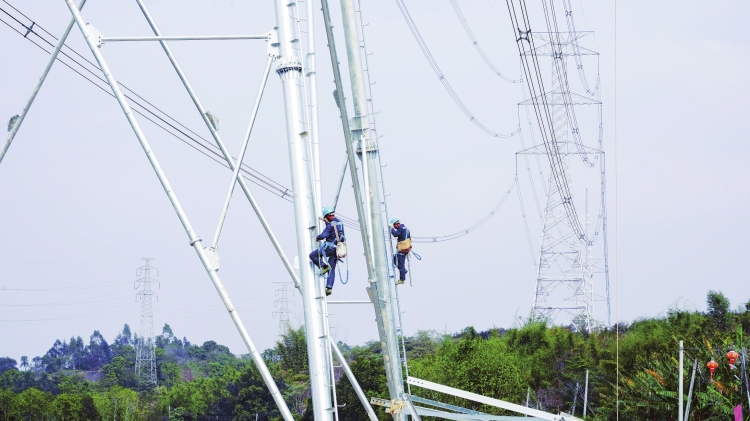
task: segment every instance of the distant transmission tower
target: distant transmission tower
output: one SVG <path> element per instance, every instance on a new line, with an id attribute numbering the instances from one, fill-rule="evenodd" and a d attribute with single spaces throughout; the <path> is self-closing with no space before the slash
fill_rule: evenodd
<path id="1" fill-rule="evenodd" d="M 135 288 L 141 287 L 141 289 L 136 295 L 137 300 L 141 302 L 141 310 L 139 338 L 137 345 L 137 350 L 135 368 L 136 376 L 149 385 L 157 386 L 155 355 L 155 342 L 153 324 L 153 318 L 152 297 L 157 294 L 151 290 L 151 286 L 152 282 L 156 282 L 151 277 L 151 270 L 159 270 L 149 265 L 152 258 L 143 258 L 147 264 L 137 269 L 137 276 L 141 277 L 136 281 Z"/>
<path id="2" fill-rule="evenodd" d="M 276 299 L 274 302 L 275 309 L 273 313 L 275 319 L 278 315 L 278 325 L 277 332 L 279 336 L 282 336 L 286 331 L 290 323 L 289 320 L 289 309 L 288 288 L 291 283 L 285 282 L 276 282 L 280 285 L 276 292 Z"/>
<path id="3" fill-rule="evenodd" d="M 549 56 L 552 61 L 551 89 L 544 93 L 544 97 L 525 101 L 518 105 L 529 106 L 536 100 L 549 106 L 556 144 L 562 158 L 562 170 L 572 189 L 571 160 L 582 161 L 582 167 L 587 168 L 598 178 L 597 182 L 601 190 L 599 214 L 594 229 L 591 234 L 588 206 L 588 188 L 585 194 L 585 212 L 579 213 L 581 225 L 586 232 L 586 239 L 579 238 L 566 212 L 564 200 L 552 173 L 547 181 L 540 254 L 538 262 L 533 310 L 534 317 L 553 321 L 562 315 L 568 316 L 573 325 L 580 329 L 591 330 L 594 326 L 594 279 L 599 277 L 606 288 L 606 296 L 600 299 L 606 301 L 609 324 L 609 286 L 607 246 L 606 207 L 604 154 L 601 149 L 602 141 L 601 102 L 591 96 L 599 96 L 598 83 L 593 90 L 589 88 L 583 75 L 581 55 L 595 56 L 598 64 L 598 53 L 578 46 L 578 40 L 589 32 L 561 32 L 557 33 L 536 33 L 531 35 L 543 43 L 532 53 L 538 56 Z M 599 142 L 593 148 L 583 144 L 573 108 L 582 105 L 599 107 Z M 572 93 L 569 87 L 568 75 L 581 75 L 582 83 L 589 96 Z M 547 154 L 540 145 L 522 151 L 518 154 Z M 577 70 L 568 72 L 568 57 L 575 57 Z M 592 256 L 596 244 L 597 258 Z"/>

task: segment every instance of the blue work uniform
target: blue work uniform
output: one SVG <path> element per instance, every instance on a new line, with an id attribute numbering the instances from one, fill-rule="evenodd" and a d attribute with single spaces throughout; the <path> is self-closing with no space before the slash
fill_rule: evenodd
<path id="1" fill-rule="evenodd" d="M 399 280 L 404 280 L 407 272 L 405 264 L 407 252 L 405 253 L 398 252 L 395 256 L 396 264 L 399 270 L 400 274 Z M 394 228 L 391 228 L 391 232 L 392 236 L 397 237 L 398 242 L 404 241 L 408 238 L 411 238 L 410 233 L 406 226 L 401 223 L 398 229 Z"/>
<path id="2" fill-rule="evenodd" d="M 317 267 L 321 268 L 327 265 L 331 267 L 328 275 L 326 287 L 332 289 L 335 279 L 335 270 L 337 261 L 336 250 L 336 245 L 337 239 L 333 224 L 335 224 L 338 231 L 339 241 L 345 242 L 344 229 L 344 225 L 339 219 L 334 217 L 330 222 L 326 220 L 326 226 L 322 233 L 317 236 L 315 240 L 323 240 L 318 249 L 311 252 L 309 258 Z M 321 265 L 321 260 L 324 256 L 323 262 Z"/>

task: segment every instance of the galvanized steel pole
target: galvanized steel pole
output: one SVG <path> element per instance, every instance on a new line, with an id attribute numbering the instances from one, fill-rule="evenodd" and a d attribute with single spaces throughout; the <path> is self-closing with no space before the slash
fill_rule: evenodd
<path id="1" fill-rule="evenodd" d="M 316 247 L 317 224 L 307 144 L 308 133 L 304 127 L 304 94 L 302 90 L 303 69 L 296 44 L 298 40 L 293 31 L 289 7 L 296 7 L 296 3 L 279 0 L 275 0 L 279 55 L 276 71 L 280 78 L 283 88 L 292 186 L 294 193 L 295 230 L 297 238 L 298 254 L 301 261 L 299 266 L 301 286 L 300 291 L 303 299 L 312 400 L 313 404 L 313 416 L 316 421 L 331 420 L 336 409 L 333 405 L 328 381 L 330 372 L 327 350 L 328 333 L 325 327 L 324 313 L 322 283 L 314 274 L 310 263 L 307 259 L 308 253 Z"/>
<path id="2" fill-rule="evenodd" d="M 346 147 L 349 168 L 357 211 L 361 230 L 366 264 L 370 281 L 374 280 L 376 276 L 367 231 L 368 227 L 362 222 L 366 220 L 356 163 L 356 153 L 351 141 L 351 134 L 343 90 L 343 86 L 335 43 L 330 16 L 330 11 L 327 0 L 321 0 L 329 51 L 334 77 L 334 81 L 336 89 L 334 93 L 337 99 Z"/>
<path id="3" fill-rule="evenodd" d="M 311 148 L 312 149 L 313 183 L 315 193 L 315 210 L 317 215 L 322 209 L 322 185 L 320 163 L 319 140 L 317 100 L 317 88 L 314 27 L 315 15 L 313 1 L 306 0 L 307 36 L 307 46 L 308 52 L 306 56 L 306 77 L 308 78 L 310 91 L 308 99 L 310 110 L 310 119 L 309 124 Z"/>
<path id="4" fill-rule="evenodd" d="M 66 40 L 75 22 L 75 18 L 71 18 L 66 28 L 60 37 L 58 43 L 49 58 L 47 63 L 23 109 L 19 115 L 12 118 L 7 139 L 0 152 L 0 161 L 1 163 L 8 150 L 14 138 L 26 116 L 49 72 Z M 82 9 L 87 0 L 81 0 L 77 9 Z"/>
<path id="5" fill-rule="evenodd" d="M 385 344 L 382 354 L 386 371 L 386 377 L 391 399 L 402 399 L 404 391 L 402 372 L 392 290 L 395 286 L 390 280 L 388 254 L 383 234 L 384 230 L 381 205 L 380 190 L 378 184 L 378 152 L 377 139 L 369 134 L 369 124 L 367 99 L 355 7 L 354 0 L 340 0 L 341 6 L 354 109 L 355 114 L 350 125 L 352 132 L 352 139 L 358 139 L 367 190 L 366 201 L 369 205 L 369 229 L 376 278 L 369 291 L 375 308 L 381 341 Z M 405 415 L 399 415 L 399 419 L 405 419 Z"/>
<path id="6" fill-rule="evenodd" d="M 292 416 L 274 380 L 260 355 L 249 336 L 221 281 L 200 244 L 201 240 L 194 231 L 180 203 L 150 145 L 142 131 L 116 81 L 80 13 L 72 0 L 65 0 L 72 14 L 95 58 L 142 147 L 180 220 L 189 238 L 189 243 L 195 250 L 246 345 L 262 377 L 283 417 L 287 421 L 295 421 Z"/>

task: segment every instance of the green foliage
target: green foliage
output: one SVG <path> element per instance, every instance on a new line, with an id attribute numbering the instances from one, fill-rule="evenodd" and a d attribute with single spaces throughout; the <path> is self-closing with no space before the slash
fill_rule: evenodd
<path id="1" fill-rule="evenodd" d="M 729 313 L 730 302 L 722 293 L 711 290 L 707 295 L 707 304 L 708 314 L 719 329 L 726 329 L 730 322 Z"/>
<path id="2" fill-rule="evenodd" d="M 531 320 L 519 328 L 478 331 L 470 326 L 453 335 L 440 335 L 433 331 L 421 331 L 405 339 L 409 375 L 523 405 L 528 400 L 530 405 L 553 413 L 574 411 L 580 418 L 584 377 L 589 372 L 588 421 L 617 419 L 642 420 L 675 420 L 677 411 L 678 343 L 683 340 L 686 348 L 685 371 L 688 382 L 694 358 L 699 361 L 690 413 L 691 421 L 731 419 L 734 406 L 748 404 L 738 369 L 730 369 L 723 355 L 728 351 L 750 347 L 744 332 L 750 330 L 750 313 L 743 308 L 732 312 L 729 301 L 721 292 L 708 292 L 706 313 L 671 309 L 664 317 L 636 320 L 632 324 L 580 333 L 575 327 L 562 327 Z M 98 421 L 203 420 L 281 420 L 279 412 L 252 358 L 234 356 L 228 348 L 213 341 L 194 346 L 185 338 L 179 339 L 167 324 L 156 339 L 156 357 L 159 386 L 154 388 L 141 384 L 134 374 L 135 348 L 139 340 L 126 325 L 110 345 L 96 330 L 87 345 L 80 337 L 55 342 L 45 355 L 31 359 L 24 357 L 20 366 L 11 358 L 0 358 L 0 421 Z M 304 328 L 289 328 L 273 348 L 262 352 L 267 366 L 296 420 L 311 420 L 307 346 Z M 389 398 L 381 346 L 377 340 L 357 347 L 337 344 L 367 397 Z M 348 378 L 336 370 L 340 421 L 368 419 Z M 484 405 L 414 387 L 411 393 L 458 406 L 498 415 L 518 415 Z M 705 369 L 705 363 L 713 358 L 720 364 L 711 380 Z M 375 410 L 381 421 L 392 419 L 380 406 Z"/>

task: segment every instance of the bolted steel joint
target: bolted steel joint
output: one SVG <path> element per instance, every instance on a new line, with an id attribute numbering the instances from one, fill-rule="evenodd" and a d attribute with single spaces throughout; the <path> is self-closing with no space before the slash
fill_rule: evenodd
<path id="1" fill-rule="evenodd" d="M 302 66 L 301 62 L 297 61 L 283 61 L 279 63 L 276 69 L 276 73 L 280 76 L 282 80 L 300 79 L 302 74 Z"/>

